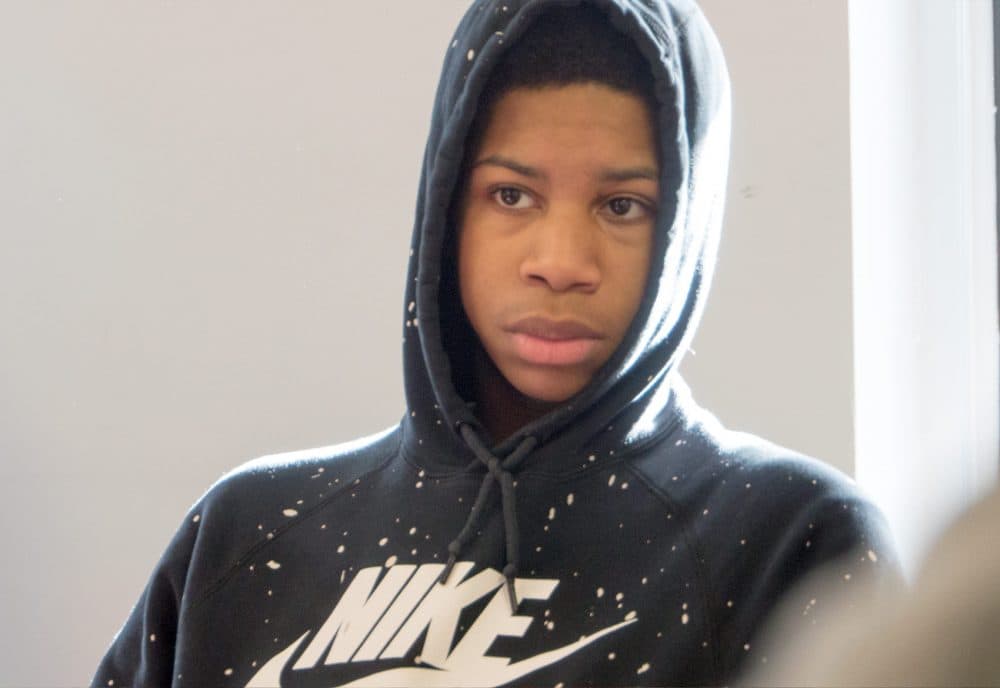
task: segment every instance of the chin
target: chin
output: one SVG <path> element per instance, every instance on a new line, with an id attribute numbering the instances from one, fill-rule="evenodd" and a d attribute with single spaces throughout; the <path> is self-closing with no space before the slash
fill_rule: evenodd
<path id="1" fill-rule="evenodd" d="M 556 404 L 561 403 L 569 399 L 581 390 L 585 386 L 586 381 L 581 382 L 572 375 L 549 375 L 528 374 L 522 376 L 512 384 L 521 394 L 533 400 L 548 404 Z"/>

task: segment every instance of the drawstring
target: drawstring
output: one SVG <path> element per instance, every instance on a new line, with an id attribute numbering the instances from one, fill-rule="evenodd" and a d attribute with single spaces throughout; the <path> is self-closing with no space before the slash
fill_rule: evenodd
<path id="1" fill-rule="evenodd" d="M 495 457 L 470 426 L 463 424 L 458 427 L 462 437 L 480 462 L 487 468 L 476 499 L 464 526 L 458 535 L 448 546 L 449 559 L 438 580 L 441 585 L 446 582 L 464 546 L 470 542 L 480 516 L 492 492 L 493 483 L 499 483 L 501 495 L 506 551 L 506 563 L 502 571 L 512 614 L 516 613 L 518 604 L 514 586 L 514 580 L 518 571 L 519 549 L 514 486 L 511 472 L 537 444 L 537 438 L 528 436 L 503 460 Z M 469 469 L 475 468 L 479 464 L 475 461 L 470 464 Z"/>

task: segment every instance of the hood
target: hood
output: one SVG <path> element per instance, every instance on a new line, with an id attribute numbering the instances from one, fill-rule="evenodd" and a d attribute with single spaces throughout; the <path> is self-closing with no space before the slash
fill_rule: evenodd
<path id="1" fill-rule="evenodd" d="M 697 6 L 688 0 L 591 0 L 587 3 L 604 12 L 615 27 L 631 39 L 650 64 L 659 111 L 653 114 L 660 147 L 660 204 L 648 278 L 638 312 L 617 351 L 584 389 L 549 413 L 525 426 L 491 450 L 502 457 L 530 437 L 534 448 L 521 469 L 554 472 L 580 467 L 580 456 L 595 460 L 641 446 L 670 429 L 676 372 L 700 318 L 714 267 L 726 183 L 730 126 L 729 81 L 720 46 Z M 422 168 L 404 302 L 403 346 L 407 409 L 403 424 L 404 452 L 425 468 L 447 470 L 466 465 L 475 457 L 463 437 L 468 427 L 480 427 L 470 406 L 457 392 L 442 337 L 442 306 L 440 293 L 449 229 L 449 209 L 457 190 L 466 144 L 483 90 L 500 57 L 546 9 L 581 4 L 579 0 L 485 0 L 474 3 L 460 22 L 447 51 L 437 91 Z"/>

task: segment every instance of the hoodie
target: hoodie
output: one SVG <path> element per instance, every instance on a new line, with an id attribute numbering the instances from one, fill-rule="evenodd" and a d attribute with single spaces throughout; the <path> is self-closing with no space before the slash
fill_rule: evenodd
<path id="1" fill-rule="evenodd" d="M 677 371 L 703 309 L 715 259 L 725 189 L 730 124 L 728 79 L 720 47 L 698 8 L 688 0 L 590 0 L 638 49 L 653 70 L 661 192 L 649 276 L 636 316 L 616 352 L 578 394 L 498 443 L 490 439 L 456 385 L 444 338 L 457 295 L 442 286 L 449 271 L 449 216 L 481 93 L 500 57 L 548 7 L 577 5 L 567 0 L 486 0 L 475 3 L 461 20 L 445 57 L 422 168 L 403 309 L 403 349 L 407 411 L 399 423 L 378 436 L 347 444 L 257 459 L 224 476 L 195 504 L 165 552 L 138 603 L 97 670 L 94 686 L 360 686 L 641 685 L 722 684 L 760 661 L 754 640 L 779 599 L 820 567 L 836 566 L 845 587 L 894 577 L 898 569 L 884 521 L 847 478 L 822 464 L 749 435 L 728 431 L 695 403 Z M 823 606 L 807 593 L 803 623 L 816 624 Z"/>

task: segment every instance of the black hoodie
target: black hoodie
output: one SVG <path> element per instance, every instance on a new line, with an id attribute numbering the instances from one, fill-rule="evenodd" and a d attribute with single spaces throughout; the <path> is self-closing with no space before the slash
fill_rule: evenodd
<path id="1" fill-rule="evenodd" d="M 694 403 L 676 371 L 700 317 L 713 268 L 724 196 L 730 124 L 728 80 L 720 48 L 699 10 L 688 0 L 591 0 L 649 61 L 655 79 L 661 194 L 650 274 L 637 315 L 617 352 L 578 395 L 491 447 L 471 407 L 457 392 L 442 338 L 442 317 L 455 303 L 441 303 L 450 211 L 480 93 L 499 57 L 547 7 L 578 4 L 567 0 L 484 0 L 468 10 L 453 38 L 442 70 L 422 172 L 402 319 L 407 411 L 401 422 L 381 435 L 354 443 L 260 459 L 225 476 L 194 506 L 158 565 L 140 600 L 97 671 L 94 686 L 336 686 L 660 685 L 726 683 L 758 658 L 755 643 L 759 628 L 782 595 L 823 564 L 837 561 L 844 586 L 897 572 L 884 521 L 848 479 L 824 465 L 748 435 L 727 431 Z"/>

